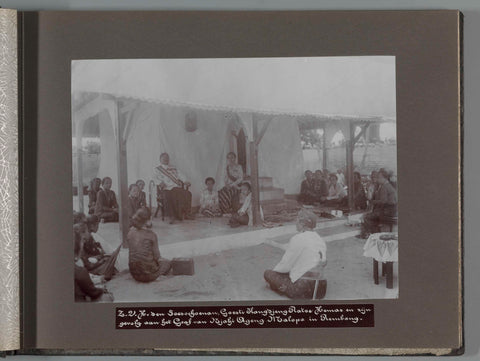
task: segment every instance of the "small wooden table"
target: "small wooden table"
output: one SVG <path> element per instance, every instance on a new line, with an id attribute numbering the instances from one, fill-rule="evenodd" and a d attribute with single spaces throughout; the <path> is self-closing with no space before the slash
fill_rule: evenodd
<path id="1" fill-rule="evenodd" d="M 398 262 L 398 233 L 382 232 L 380 233 L 375 233 L 370 235 L 364 246 L 364 257 L 373 257 L 373 275 L 375 284 L 379 284 L 378 263 L 382 262 L 382 275 L 386 275 L 386 287 L 390 289 L 393 288 L 393 262 Z"/>

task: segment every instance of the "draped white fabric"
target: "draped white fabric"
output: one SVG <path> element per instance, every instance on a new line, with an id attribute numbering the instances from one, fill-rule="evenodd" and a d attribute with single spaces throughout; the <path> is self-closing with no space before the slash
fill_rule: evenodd
<path id="1" fill-rule="evenodd" d="M 197 129 L 189 133 L 185 128 L 185 117 L 191 108 L 164 105 L 148 102 L 139 102 L 131 115 L 133 124 L 127 140 L 127 158 L 128 182 L 133 183 L 140 178 L 148 184 L 153 178 L 153 168 L 159 164 L 159 155 L 164 152 L 169 153 L 171 163 L 181 171 L 192 184 L 191 189 L 194 205 L 198 204 L 200 191 L 205 188 L 204 181 L 206 177 L 215 177 L 217 190 L 223 187 L 226 163 L 226 156 L 229 151 L 235 151 L 233 130 L 238 130 L 243 123 L 236 123 L 239 119 L 229 119 L 224 112 L 203 110 L 199 109 L 194 111 L 197 119 Z M 288 116 L 273 118 L 259 146 L 259 175 L 273 177 L 274 186 L 284 188 L 286 193 L 298 193 L 303 169 L 303 159 L 297 122 Z M 101 155 L 98 177 L 110 176 L 113 180 L 113 188 L 118 192 L 116 160 L 116 148 L 112 125 L 108 113 L 104 112 L 100 117 Z"/>
<path id="2" fill-rule="evenodd" d="M 86 99 L 95 99 L 96 94 L 107 94 L 106 99 L 120 100 L 124 106 L 129 103 L 127 116 L 131 117 L 131 128 L 127 143 L 128 182 L 132 183 L 141 178 L 148 184 L 162 152 L 168 152 L 172 163 L 192 182 L 193 205 L 198 204 L 198 194 L 203 189 L 205 177 L 215 177 L 217 190 L 223 186 L 226 154 L 230 151 L 236 151 L 236 142 L 231 132 L 242 127 L 247 137 L 252 140 L 252 117 L 259 121 L 259 131 L 266 118 L 273 118 L 259 146 L 259 176 L 273 177 L 274 186 L 284 188 L 286 194 L 298 193 L 303 171 L 303 160 L 298 127 L 294 117 L 300 115 L 316 116 L 343 115 L 343 120 L 365 117 L 395 118 L 395 56 L 366 56 L 360 57 L 258 58 L 214 59 L 150 59 L 80 60 L 72 62 L 72 97 L 74 105 L 73 122 L 85 116 Z M 113 187 L 118 193 L 116 147 L 112 124 L 114 116 L 111 111 L 103 111 L 100 116 L 101 150 L 99 177 L 110 176 L 113 180 Z M 334 120 L 326 126 L 327 143 L 340 128 L 348 138 L 348 122 Z M 185 129 L 185 117 L 191 111 L 195 112 L 198 124 L 197 130 L 190 132 Z"/>

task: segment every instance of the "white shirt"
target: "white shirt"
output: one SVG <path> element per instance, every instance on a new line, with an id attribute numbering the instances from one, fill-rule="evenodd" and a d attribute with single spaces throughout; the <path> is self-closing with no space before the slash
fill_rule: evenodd
<path id="1" fill-rule="evenodd" d="M 306 231 L 297 234 L 292 237 L 287 245 L 286 251 L 281 260 L 275 267 L 273 270 L 282 273 L 289 273 L 289 276 L 292 282 L 296 281 L 306 273 L 306 272 L 319 265 L 321 261 L 326 261 L 326 242 L 314 231 Z"/>
<path id="2" fill-rule="evenodd" d="M 173 176 L 174 179 L 170 177 L 165 174 L 156 167 L 154 169 L 154 174 L 153 178 L 158 186 L 162 181 L 167 186 L 163 189 L 170 190 L 175 187 L 182 187 L 173 180 L 177 178 L 178 181 L 185 182 L 185 178 L 183 174 L 178 171 L 177 168 L 169 164 L 169 165 L 160 164 L 159 167 L 161 167 L 168 172 Z"/>

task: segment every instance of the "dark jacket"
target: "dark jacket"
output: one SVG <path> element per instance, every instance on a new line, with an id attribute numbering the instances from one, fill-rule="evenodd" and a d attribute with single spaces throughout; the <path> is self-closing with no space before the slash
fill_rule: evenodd
<path id="1" fill-rule="evenodd" d="M 95 214 L 98 216 L 105 212 L 111 212 L 113 208 L 118 209 L 118 205 L 114 191 L 110 190 L 100 189 L 97 194 L 97 200 L 95 206 Z"/>

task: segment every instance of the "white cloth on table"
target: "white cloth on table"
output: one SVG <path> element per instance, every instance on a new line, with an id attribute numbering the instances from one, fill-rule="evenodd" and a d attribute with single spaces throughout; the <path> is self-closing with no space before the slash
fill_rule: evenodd
<path id="1" fill-rule="evenodd" d="M 314 231 L 306 231 L 297 234 L 290 239 L 285 252 L 280 262 L 275 266 L 274 271 L 282 273 L 289 273 L 289 277 L 293 283 L 303 276 L 306 272 L 319 265 L 320 261 L 326 261 L 326 253 L 327 249 L 325 241 Z"/>
<path id="2" fill-rule="evenodd" d="M 380 262 L 398 262 L 398 239 L 383 240 L 379 237 L 387 236 L 387 237 L 391 236 L 395 237 L 397 235 L 395 233 L 385 232 L 380 233 L 375 233 L 370 235 L 366 242 L 364 246 L 364 251 L 363 255 L 366 257 L 371 257 Z"/>

